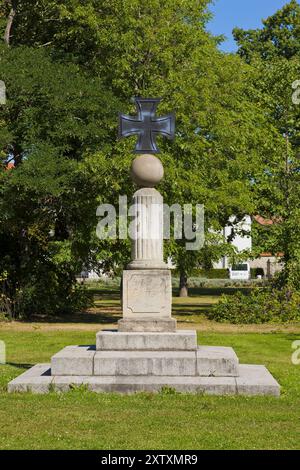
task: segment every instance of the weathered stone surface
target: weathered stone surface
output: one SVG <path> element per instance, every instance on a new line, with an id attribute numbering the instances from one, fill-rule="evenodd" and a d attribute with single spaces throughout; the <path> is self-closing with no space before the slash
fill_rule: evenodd
<path id="1" fill-rule="evenodd" d="M 166 270 L 168 266 L 164 263 L 163 256 L 163 199 L 160 193 L 154 188 L 145 187 L 135 192 L 130 210 L 130 215 L 134 217 L 129 228 L 132 251 L 131 249 L 132 260 L 127 267 L 128 270 L 136 270 L 149 269 L 153 270 L 162 269 Z M 124 279 L 127 279 L 125 273 Z"/>
<path id="2" fill-rule="evenodd" d="M 211 377 L 237 377 L 239 374 L 239 362 L 235 352 L 232 348 L 226 347 L 221 347 L 199 346 L 197 352 L 197 374 L 200 376 Z"/>
<path id="3" fill-rule="evenodd" d="M 237 393 L 241 395 L 267 395 L 280 396 L 280 386 L 278 383 L 266 368 L 265 366 L 257 365 L 239 365 L 239 377 L 236 378 L 237 388 Z"/>
<path id="4" fill-rule="evenodd" d="M 91 391 L 101 393 L 113 392 L 127 394 L 146 391 L 151 392 L 158 392 L 167 387 L 171 388 L 182 393 L 204 393 L 214 395 L 231 395 L 236 394 L 236 383 L 234 378 L 220 378 L 210 377 L 206 378 L 200 377 L 187 377 L 133 376 L 82 376 L 78 377 L 72 376 L 67 377 L 55 377 L 52 384 L 53 389 L 58 392 L 66 392 L 75 386 L 85 385 Z"/>
<path id="5" fill-rule="evenodd" d="M 162 319 L 171 317 L 171 274 L 169 269 L 141 269 L 139 270 L 127 270 L 123 271 L 122 298 L 122 302 L 123 318 L 129 318 L 133 319 L 141 317 L 144 318 L 157 318 Z"/>
<path id="6" fill-rule="evenodd" d="M 164 351 L 173 350 L 178 351 L 182 350 L 184 351 L 197 350 L 197 338 L 196 331 L 183 330 L 172 333 L 168 332 L 163 333 L 145 332 L 129 332 L 107 331 L 101 331 L 96 334 L 96 350 L 112 350 L 116 351 L 121 350 L 155 350 Z"/>
<path id="7" fill-rule="evenodd" d="M 196 353 L 192 351 L 115 351 L 97 351 L 94 358 L 94 375 L 109 376 L 139 376 L 143 375 L 162 376 L 194 376 L 196 372 Z"/>
<path id="8" fill-rule="evenodd" d="M 165 388 L 170 388 L 182 393 L 194 393 L 192 394 L 203 393 L 213 395 L 234 395 L 236 392 L 236 384 L 234 378 L 221 378 L 183 377 L 158 377 L 142 376 L 138 377 L 134 376 L 114 377 L 103 377 L 97 376 L 84 379 L 83 383 L 87 384 L 88 388 L 92 391 L 100 393 L 107 392 L 113 392 L 125 394 L 129 394 L 139 392 L 159 392 Z"/>
<path id="9" fill-rule="evenodd" d="M 236 394 L 236 384 L 234 378 L 215 378 L 210 377 L 206 378 L 198 377 L 172 377 L 168 376 L 163 377 L 155 376 L 120 376 L 116 377 L 112 376 L 74 377 L 58 377 L 53 380 L 53 390 L 60 392 L 66 392 L 74 386 L 85 385 L 91 391 L 101 393 L 113 392 L 125 394 L 129 394 L 146 391 L 151 392 L 158 392 L 167 387 L 182 393 L 204 393 L 212 395 L 232 395 Z"/>
<path id="10" fill-rule="evenodd" d="M 40 394 L 48 393 L 53 379 L 51 376 L 50 364 L 37 364 L 13 380 L 8 384 L 8 392 L 30 392 Z"/>
<path id="11" fill-rule="evenodd" d="M 95 352 L 95 346 L 67 346 L 62 350 L 51 358 L 51 365 L 52 375 L 57 376 L 72 375 L 76 376 L 81 375 L 89 376 L 87 375 L 93 375 L 93 363 Z"/>
<path id="12" fill-rule="evenodd" d="M 75 387 L 83 385 L 88 376 L 85 376 L 82 375 L 78 376 L 54 376 L 53 379 L 52 386 L 55 391 L 60 392 L 66 392 L 70 390 L 71 388 L 75 386 Z M 95 377 L 91 376 L 90 376 L 92 380 Z"/>
<path id="13" fill-rule="evenodd" d="M 154 392 L 158 392 L 167 387 L 171 388 L 183 393 L 202 393 L 214 395 L 232 395 L 236 394 L 251 395 L 268 395 L 279 396 L 280 392 L 280 387 L 276 381 L 264 366 L 243 365 L 239 366 L 240 374 L 240 378 L 228 377 L 202 377 L 196 376 L 192 377 L 180 376 L 105 376 L 62 376 L 52 377 L 48 375 L 50 372 L 50 364 L 38 364 L 15 379 L 8 384 L 8 392 L 20 392 L 47 393 L 51 389 L 61 392 L 66 392 L 73 386 L 86 385 L 89 390 L 96 392 L 106 392 L 131 393 L 145 391 Z"/>
<path id="14" fill-rule="evenodd" d="M 174 318 L 142 318 L 139 317 L 135 318 L 128 318 L 122 319 L 118 321 L 118 330 L 121 332 L 158 332 L 156 333 L 165 332 L 176 332 L 176 327 L 177 323 Z"/>
<path id="15" fill-rule="evenodd" d="M 190 376 L 197 375 L 207 377 L 236 377 L 238 374 L 238 359 L 232 348 L 204 347 L 199 347 L 196 351 L 162 350 L 135 350 L 126 350 L 123 348 L 117 351 L 111 350 L 101 350 L 96 353 L 94 361 L 94 374 L 97 375 L 160 375 L 173 376 L 177 375 Z"/>

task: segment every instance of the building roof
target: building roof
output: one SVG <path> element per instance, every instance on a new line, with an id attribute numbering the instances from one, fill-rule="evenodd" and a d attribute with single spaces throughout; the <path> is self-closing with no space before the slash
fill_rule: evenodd
<path id="1" fill-rule="evenodd" d="M 280 223 L 283 220 L 279 217 L 275 217 L 271 219 L 268 219 L 263 217 L 259 215 L 256 215 L 253 217 L 256 222 L 263 226 L 272 226 L 272 225 Z"/>
<path id="2" fill-rule="evenodd" d="M 275 255 L 271 253 L 267 252 L 264 252 L 260 254 L 260 257 L 264 257 L 263 258 L 267 257 L 271 258 L 272 257 L 280 258 L 284 257 L 284 253 L 282 252 L 276 253 Z"/>

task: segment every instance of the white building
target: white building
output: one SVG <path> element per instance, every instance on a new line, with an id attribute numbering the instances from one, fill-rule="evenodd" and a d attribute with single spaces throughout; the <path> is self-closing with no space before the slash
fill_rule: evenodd
<path id="1" fill-rule="evenodd" d="M 231 216 L 230 221 L 231 225 L 225 226 L 222 233 L 225 243 L 227 240 L 232 238 L 231 243 L 236 248 L 239 253 L 252 250 L 252 239 L 251 234 L 252 220 L 250 216 L 246 216 L 241 222 L 235 223 L 235 216 Z M 215 269 L 229 269 L 229 262 L 228 257 L 224 256 L 219 262 L 213 264 Z"/>
<path id="2" fill-rule="evenodd" d="M 230 242 L 236 247 L 238 253 L 245 251 L 251 252 L 252 248 L 252 239 L 251 232 L 253 223 L 257 223 L 265 227 L 273 225 L 274 221 L 259 216 L 255 216 L 253 221 L 250 216 L 247 216 L 240 222 L 236 224 L 234 215 L 229 221 L 234 225 L 234 229 L 230 224 L 223 229 L 224 242 L 231 238 L 233 234 L 235 234 Z M 275 256 L 270 253 L 263 253 L 256 259 L 247 261 L 252 269 L 258 269 L 258 274 L 271 279 L 277 272 L 282 270 L 282 265 L 281 261 L 284 254 L 279 252 L 277 256 Z M 230 263 L 227 257 L 223 257 L 220 261 L 214 264 L 214 268 L 219 269 L 227 269 L 230 267 Z"/>

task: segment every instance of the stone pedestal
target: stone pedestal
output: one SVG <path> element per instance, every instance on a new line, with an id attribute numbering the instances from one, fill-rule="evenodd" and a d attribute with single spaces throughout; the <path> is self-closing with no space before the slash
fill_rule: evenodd
<path id="1" fill-rule="evenodd" d="M 122 280 L 122 305 L 123 319 L 119 321 L 119 331 L 146 331 L 150 332 L 175 331 L 176 327 L 176 321 L 171 316 L 172 289 L 171 288 L 171 274 L 169 269 L 142 269 L 138 270 L 124 270 Z"/>
<path id="2" fill-rule="evenodd" d="M 172 289 L 171 284 L 171 273 L 163 259 L 163 198 L 157 190 L 152 187 L 139 189 L 133 196 L 133 209 L 130 233 L 132 246 L 132 260 L 124 271 L 122 278 L 122 306 L 123 318 L 119 322 L 119 330 L 123 332 L 176 332 L 176 320 L 171 318 Z"/>

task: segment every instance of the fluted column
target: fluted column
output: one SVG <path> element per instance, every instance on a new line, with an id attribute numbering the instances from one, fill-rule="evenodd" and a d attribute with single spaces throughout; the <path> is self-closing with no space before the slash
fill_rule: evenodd
<path id="1" fill-rule="evenodd" d="M 163 199 L 160 193 L 155 188 L 142 188 L 135 193 L 133 197 L 132 213 L 133 219 L 130 226 L 130 232 L 132 247 L 132 260 L 126 269 L 166 269 L 167 267 L 163 260 Z"/>

